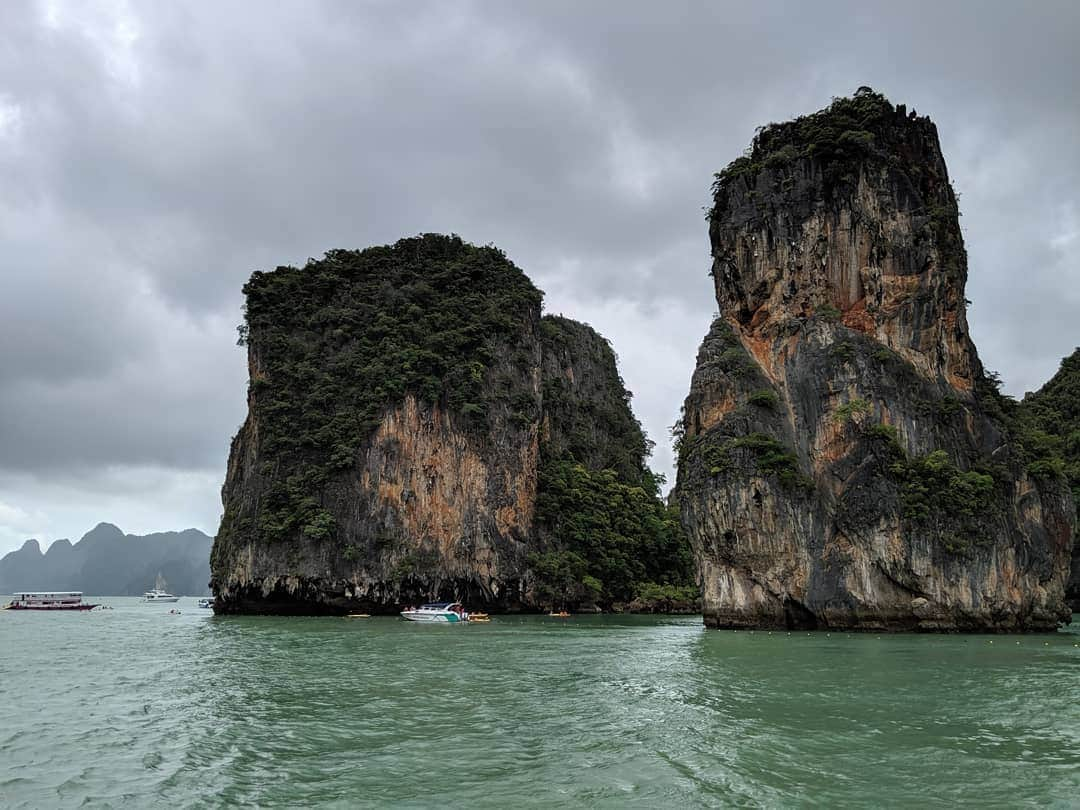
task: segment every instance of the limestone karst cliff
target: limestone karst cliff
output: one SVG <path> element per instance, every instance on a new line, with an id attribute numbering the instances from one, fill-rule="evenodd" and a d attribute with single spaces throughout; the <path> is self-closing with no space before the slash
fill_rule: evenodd
<path id="1" fill-rule="evenodd" d="M 1069 490 L 1058 476 L 1029 471 L 968 333 L 964 291 L 968 270 L 957 209 L 934 123 L 866 88 L 815 114 L 760 129 L 749 152 L 717 175 L 709 225 L 719 315 L 702 344 L 681 419 L 676 499 L 699 566 L 706 625 L 723 627 L 819 627 L 911 630 L 1045 630 L 1069 619 L 1064 596 L 1075 518 Z"/>
<path id="2" fill-rule="evenodd" d="M 577 587 L 607 557 L 606 548 L 593 549 L 577 568 L 548 570 L 566 545 L 559 532 L 538 526 L 537 502 L 543 496 L 542 461 L 556 460 L 642 487 L 646 442 L 632 413 L 610 347 L 590 328 L 565 319 L 540 318 L 541 293 L 497 248 L 472 246 L 455 237 L 427 234 L 363 251 L 334 251 L 302 268 L 283 267 L 254 274 L 246 286 L 246 322 L 240 329 L 249 357 L 248 418 L 233 441 L 223 491 L 224 516 L 211 554 L 212 582 L 221 612 L 299 613 L 394 612 L 404 603 L 440 597 L 464 599 L 473 607 L 507 610 L 541 607 L 558 591 L 598 601 L 625 598 L 614 579 L 583 590 Z M 651 492 L 638 508 L 650 515 L 660 502 Z"/>

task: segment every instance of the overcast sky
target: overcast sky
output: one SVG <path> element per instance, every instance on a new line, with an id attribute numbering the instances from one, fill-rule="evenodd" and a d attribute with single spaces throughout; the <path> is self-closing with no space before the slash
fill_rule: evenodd
<path id="1" fill-rule="evenodd" d="M 235 345 L 243 282 L 252 271 L 427 231 L 456 232 L 472 243 L 497 243 L 546 293 L 546 309 L 589 322 L 613 342 L 638 415 L 657 444 L 653 467 L 673 478 L 668 432 L 686 392 L 696 349 L 714 310 L 704 209 L 713 173 L 743 152 L 758 125 L 812 111 L 866 83 L 936 120 L 961 205 L 970 263 L 970 321 L 981 356 L 1015 395 L 1040 386 L 1080 341 L 1076 318 L 1080 295 L 1080 3 L 910 2 L 901 3 L 355 2 L 0 2 L 0 554 L 31 538 L 77 538 L 103 520 L 135 533 L 190 527 L 215 533 L 229 440 L 245 416 L 245 352 Z"/>

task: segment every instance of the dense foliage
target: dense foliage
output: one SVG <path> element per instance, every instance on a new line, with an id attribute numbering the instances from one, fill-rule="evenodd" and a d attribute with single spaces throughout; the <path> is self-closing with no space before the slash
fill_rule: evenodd
<path id="1" fill-rule="evenodd" d="M 538 597 L 555 608 L 594 603 L 606 607 L 635 600 L 654 606 L 673 603 L 675 597 L 695 593 L 691 552 L 676 513 L 659 498 L 663 478 L 652 473 L 644 462 L 652 446 L 630 408 L 630 396 L 618 372 L 616 357 L 608 342 L 586 325 L 554 315 L 542 319 L 544 438 L 538 475 L 537 525 L 541 535 L 541 553 L 532 555 L 530 565 Z"/>
<path id="2" fill-rule="evenodd" d="M 271 538 L 302 534 L 318 541 L 334 534 L 334 519 L 319 500 L 330 475 L 354 465 L 360 448 L 376 428 L 385 410 L 411 393 L 424 402 L 440 404 L 481 426 L 494 399 L 514 399 L 513 386 L 493 384 L 487 375 L 539 308 L 542 294 L 497 248 L 471 246 L 455 236 L 428 234 L 360 251 L 335 250 L 301 268 L 281 267 L 270 273 L 256 272 L 245 286 L 246 322 L 241 328 L 241 341 L 249 342 L 252 359 L 251 405 L 267 460 L 263 473 L 271 482 L 260 513 L 260 533 Z M 508 402 L 527 422 L 537 418 L 532 400 Z"/>
<path id="3" fill-rule="evenodd" d="M 897 110 L 885 96 L 867 87 L 861 87 L 851 98 L 835 98 L 830 106 L 820 111 L 781 123 L 773 123 L 759 128 L 747 153 L 734 161 L 716 175 L 716 186 L 720 187 L 737 178 L 752 178 L 765 169 L 782 169 L 801 159 L 816 159 L 824 168 L 826 183 L 831 184 L 854 163 L 884 155 L 887 149 L 893 146 Z"/>
<path id="4" fill-rule="evenodd" d="M 986 520 L 995 503 L 995 480 L 991 475 L 974 470 L 960 471 L 944 451 L 936 450 L 923 457 L 901 459 L 892 465 L 891 470 L 901 483 L 901 500 L 904 517 L 927 530 L 941 542 L 945 549 L 954 553 L 966 550 L 970 545 L 989 540 L 985 533 Z"/>
<path id="5" fill-rule="evenodd" d="M 537 525 L 541 533 L 542 552 L 529 558 L 538 596 L 555 608 L 594 604 L 607 607 L 637 601 L 654 607 L 673 604 L 675 596 L 696 595 L 689 545 L 674 510 L 667 508 L 659 496 L 663 478 L 652 473 L 644 462 L 652 446 L 630 408 L 631 395 L 619 375 L 616 356 L 606 340 L 584 324 L 549 315 L 541 321 L 544 428 L 537 484 Z"/>
<path id="6" fill-rule="evenodd" d="M 655 489 L 622 482 L 614 470 L 591 470 L 570 458 L 547 458 L 540 467 L 537 518 L 553 538 L 550 551 L 536 555 L 530 562 L 537 577 L 542 598 L 559 607 L 586 602 L 605 604 L 628 602 L 657 586 L 688 587 L 693 579 L 692 558 L 676 512 L 662 503 Z"/>
<path id="7" fill-rule="evenodd" d="M 976 392 L 983 408 L 1009 438 L 1013 447 L 1032 475 L 1045 478 L 1067 477 L 1076 494 L 1080 494 L 1077 483 L 1080 479 L 1080 422 L 1077 417 L 1077 404 L 1073 398 L 1080 393 L 1080 349 L 1062 362 L 1059 371 L 1040 391 L 1028 395 L 1020 402 L 1000 390 L 1001 380 L 995 372 L 985 373 L 977 383 Z"/>
<path id="8" fill-rule="evenodd" d="M 1066 476 L 1076 502 L 1080 506 L 1080 348 L 1062 361 L 1059 370 L 1052 379 L 1037 392 L 1027 395 L 1021 403 L 1012 403 L 1013 425 L 1029 458 L 1028 468 L 1033 474 L 1043 476 Z"/>

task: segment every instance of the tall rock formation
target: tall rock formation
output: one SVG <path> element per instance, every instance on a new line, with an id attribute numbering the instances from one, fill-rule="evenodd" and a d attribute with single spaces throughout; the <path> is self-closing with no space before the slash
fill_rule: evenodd
<path id="1" fill-rule="evenodd" d="M 717 175 L 709 219 L 718 317 L 703 342 L 682 417 L 676 498 L 699 565 L 706 625 L 724 627 L 822 627 L 908 630 L 1044 630 L 1069 617 L 1063 598 L 1075 516 L 1067 489 L 1059 479 L 1029 475 L 1003 421 L 991 418 L 993 394 L 968 333 L 964 292 L 967 269 L 956 204 L 933 123 L 863 87 L 853 98 L 838 99 L 826 110 L 759 131 L 749 152 Z"/>
<path id="2" fill-rule="evenodd" d="M 538 606 L 532 560 L 549 545 L 540 541 L 536 520 L 541 456 L 570 456 L 591 469 L 623 464 L 619 475 L 642 475 L 645 444 L 618 375 L 599 376 L 596 369 L 615 365 L 610 347 L 588 327 L 563 319 L 540 319 L 541 292 L 498 249 L 468 245 L 456 237 L 429 234 L 362 251 L 334 251 L 301 269 L 286 267 L 253 275 L 246 287 L 246 324 L 240 329 L 250 357 L 249 414 L 233 442 L 223 491 L 224 517 L 212 551 L 212 578 L 220 612 L 279 613 L 394 612 L 404 603 L 445 596 L 504 611 Z M 592 403 L 596 411 L 583 416 L 560 405 L 572 401 Z"/>

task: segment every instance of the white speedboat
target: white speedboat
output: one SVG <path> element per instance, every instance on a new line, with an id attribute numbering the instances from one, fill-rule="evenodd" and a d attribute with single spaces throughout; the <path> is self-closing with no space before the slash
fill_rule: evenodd
<path id="1" fill-rule="evenodd" d="M 426 603 L 417 608 L 408 608 L 400 612 L 401 617 L 409 621 L 435 623 L 465 623 L 468 619 L 468 615 L 461 604 L 456 602 Z"/>
<path id="2" fill-rule="evenodd" d="M 213 609 L 215 602 L 215 597 L 207 597 L 205 598 L 200 598 L 197 603 L 198 608 Z"/>

